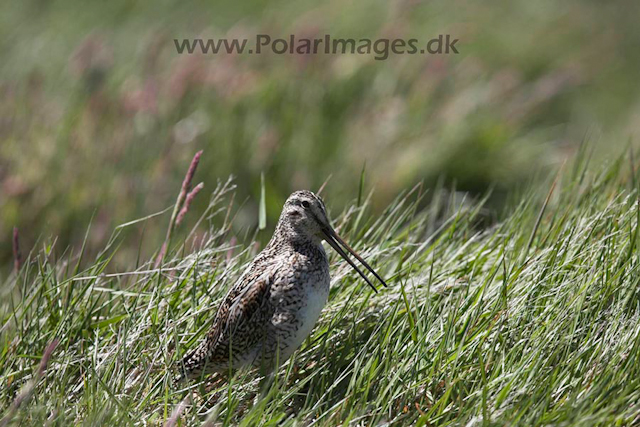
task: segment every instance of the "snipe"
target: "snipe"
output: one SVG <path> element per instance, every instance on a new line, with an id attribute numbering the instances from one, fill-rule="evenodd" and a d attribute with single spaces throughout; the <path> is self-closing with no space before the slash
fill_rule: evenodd
<path id="1" fill-rule="evenodd" d="M 376 291 L 374 285 L 348 256 L 346 250 L 362 263 L 383 285 L 387 286 L 383 279 L 351 248 L 340 238 L 331 226 L 323 201 L 311 191 L 296 191 L 287 199 L 272 239 L 264 249 L 254 260 L 226 296 L 218 309 L 211 329 L 201 343 L 183 358 L 181 368 L 183 377 L 194 378 L 214 372 L 223 373 L 245 366 L 260 367 L 269 371 L 288 359 L 310 333 L 327 301 L 330 285 L 329 262 L 322 244 L 323 239 L 340 254 L 362 277 Z"/>

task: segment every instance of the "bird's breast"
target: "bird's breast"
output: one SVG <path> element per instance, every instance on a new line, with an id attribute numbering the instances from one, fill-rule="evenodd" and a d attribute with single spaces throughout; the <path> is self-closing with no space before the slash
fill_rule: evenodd
<path id="1" fill-rule="evenodd" d="M 310 333 L 320 316 L 322 310 L 327 303 L 329 291 L 329 277 L 328 275 L 317 280 L 316 283 L 311 283 L 307 284 L 305 292 L 306 296 L 305 301 L 299 309 L 300 328 L 303 341 Z"/>
<path id="2" fill-rule="evenodd" d="M 274 295 L 276 309 L 271 323 L 280 342 L 282 357 L 287 358 L 296 350 L 309 335 L 315 326 L 328 299 L 330 284 L 328 266 L 315 264 L 316 268 L 310 269 L 301 268 L 293 274 L 287 284 L 281 287 Z"/>

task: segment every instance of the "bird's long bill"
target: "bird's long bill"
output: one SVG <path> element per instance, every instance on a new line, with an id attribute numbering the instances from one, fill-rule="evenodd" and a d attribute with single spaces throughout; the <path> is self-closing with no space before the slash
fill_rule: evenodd
<path id="1" fill-rule="evenodd" d="M 341 238 L 337 234 L 331 227 L 328 227 L 323 230 L 325 238 L 329 245 L 335 249 L 360 275 L 375 292 L 378 292 L 375 287 L 362 271 L 349 257 L 340 245 L 341 245 L 360 262 L 386 287 L 387 285 L 377 272 L 358 254 Z"/>

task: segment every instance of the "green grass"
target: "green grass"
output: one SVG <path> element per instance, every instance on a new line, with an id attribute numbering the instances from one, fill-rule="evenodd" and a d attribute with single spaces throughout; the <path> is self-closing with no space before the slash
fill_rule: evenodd
<path id="1" fill-rule="evenodd" d="M 632 162 L 625 156 L 597 173 L 587 171 L 579 159 L 575 168 L 566 168 L 543 190 L 523 194 L 500 222 L 487 226 L 482 202 L 461 199 L 444 190 L 431 190 L 429 205 L 422 209 L 426 188 L 420 185 L 396 198 L 381 215 L 370 215 L 370 196 L 363 195 L 342 213 L 333 212 L 335 226 L 386 278 L 391 287 L 374 295 L 335 253 L 331 254 L 332 290 L 321 320 L 305 344 L 281 369 L 267 397 L 255 399 L 259 379 L 253 371 L 240 372 L 227 384 L 191 384 L 196 396 L 190 401 L 188 390 L 172 385 L 173 364 L 204 335 L 220 298 L 255 254 L 254 235 L 234 247 L 227 232 L 237 210 L 230 186 L 219 185 L 203 218 L 219 217 L 224 226 L 212 228 L 204 244 L 190 240 L 171 249 L 161 270 L 153 270 L 153 261 L 132 260 L 125 274 L 103 274 L 119 249 L 119 228 L 95 261 L 58 253 L 46 244 L 32 254 L 18 276 L 9 279 L 2 288 L 0 355 L 0 406 L 16 425 L 126 424 L 159 426 L 184 402 L 178 423 L 191 425 L 206 421 L 228 425 L 489 425 L 631 425 L 640 421 L 640 279 L 638 188 Z M 12 412 L 10 406 L 34 374 L 38 380 L 31 399 Z M 35 372 L 47 343 L 58 341 L 45 373 L 39 378 Z M 145 226 L 143 221 L 124 228 Z"/>

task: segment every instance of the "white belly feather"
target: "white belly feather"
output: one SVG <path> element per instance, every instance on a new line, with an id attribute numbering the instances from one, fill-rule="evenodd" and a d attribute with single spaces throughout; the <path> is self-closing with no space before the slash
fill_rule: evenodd
<path id="1" fill-rule="evenodd" d="M 304 291 L 306 295 L 302 304 L 293 311 L 289 312 L 286 316 L 274 316 L 272 323 L 276 330 L 281 326 L 288 330 L 287 337 L 281 345 L 280 360 L 283 362 L 289 358 L 301 345 L 310 334 L 315 326 L 328 299 L 329 289 L 328 277 L 325 283 L 306 284 Z M 291 318 L 296 319 L 296 329 L 290 329 L 291 325 L 281 325 L 286 322 L 289 323 Z"/>

